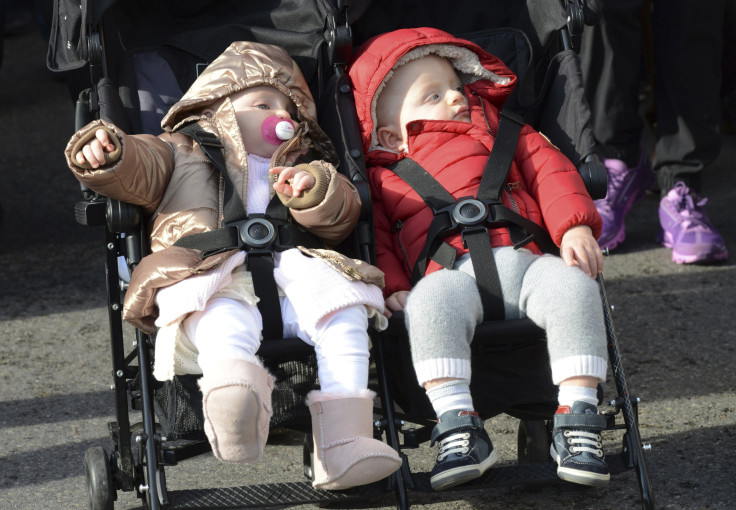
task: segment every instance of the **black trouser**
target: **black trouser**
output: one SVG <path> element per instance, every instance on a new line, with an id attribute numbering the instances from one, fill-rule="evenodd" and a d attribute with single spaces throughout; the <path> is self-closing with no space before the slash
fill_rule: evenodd
<path id="1" fill-rule="evenodd" d="M 677 180 L 683 180 L 697 189 L 700 171 L 716 159 L 721 145 L 720 131 L 721 111 L 720 100 L 722 65 L 723 28 L 726 0 L 653 0 L 654 8 L 651 13 L 653 56 L 643 52 L 642 25 L 640 16 L 643 0 L 597 0 L 601 16 L 598 25 L 585 28 L 580 56 L 586 87 L 586 95 L 591 106 L 595 136 L 606 158 L 622 159 L 629 166 L 635 166 L 639 158 L 643 123 L 639 110 L 639 93 L 642 80 L 642 56 L 652 56 L 654 61 L 656 144 L 653 164 L 663 193 L 667 192 Z"/>

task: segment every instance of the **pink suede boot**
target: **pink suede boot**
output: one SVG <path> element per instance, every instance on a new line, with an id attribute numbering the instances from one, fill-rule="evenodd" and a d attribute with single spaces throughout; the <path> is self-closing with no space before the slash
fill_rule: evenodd
<path id="1" fill-rule="evenodd" d="M 271 398 L 274 381 L 268 372 L 259 364 L 243 360 L 228 360 L 221 363 L 216 374 L 209 374 L 198 381 L 203 394 L 203 411 L 205 422 L 205 432 L 215 456 L 221 461 L 235 463 L 243 463 L 254 462 L 260 459 L 268 437 L 270 419 L 272 415 Z"/>
<path id="2" fill-rule="evenodd" d="M 396 451 L 388 445 L 373 438 L 373 399 L 375 395 L 372 391 L 365 390 L 357 394 L 344 395 L 328 394 L 315 390 L 309 394 L 307 400 L 312 419 L 314 446 L 314 477 L 313 486 L 318 489 L 341 490 L 378 481 L 390 475 L 400 467 L 402 462 Z"/>

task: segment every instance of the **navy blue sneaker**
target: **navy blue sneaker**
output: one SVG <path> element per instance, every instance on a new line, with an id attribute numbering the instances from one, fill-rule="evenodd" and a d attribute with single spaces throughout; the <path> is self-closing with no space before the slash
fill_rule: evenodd
<path id="1" fill-rule="evenodd" d="M 498 456 L 477 412 L 453 410 L 442 414 L 432 432 L 431 439 L 431 447 L 438 441 L 439 450 L 435 465 L 431 473 L 430 483 L 434 490 L 444 490 L 478 478 L 498 460 Z"/>
<path id="2" fill-rule="evenodd" d="M 572 406 L 560 406 L 554 416 L 553 436 L 550 451 L 552 457 L 558 464 L 557 474 L 562 480 L 585 485 L 598 486 L 607 485 L 610 479 L 610 475 L 602 449 L 601 431 L 607 427 L 605 417 L 599 414 L 597 406 L 581 401 L 575 401 Z"/>

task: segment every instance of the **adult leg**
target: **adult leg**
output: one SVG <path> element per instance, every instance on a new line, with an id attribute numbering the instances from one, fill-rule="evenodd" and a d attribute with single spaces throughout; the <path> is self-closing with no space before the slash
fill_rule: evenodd
<path id="1" fill-rule="evenodd" d="M 596 201 L 596 206 L 603 220 L 603 228 L 599 241 L 602 248 L 615 249 L 625 238 L 625 217 L 637 202 L 654 183 L 648 156 L 641 146 L 643 121 L 639 111 L 639 94 L 642 77 L 642 29 L 640 16 L 643 0 L 599 0 L 598 5 L 601 12 L 599 22 L 591 27 L 585 27 L 580 53 L 586 96 L 591 108 L 594 135 L 603 155 L 608 174 L 608 188 L 606 197 Z"/>
<path id="2" fill-rule="evenodd" d="M 644 0 L 597 0 L 600 13 L 598 24 L 584 28 L 580 52 L 581 67 L 584 77 L 585 93 L 591 109 L 594 133 L 605 158 L 621 159 L 628 167 L 635 167 L 639 161 L 642 123 L 638 105 L 639 90 L 641 81 L 642 43 L 640 12 Z"/>
<path id="3" fill-rule="evenodd" d="M 705 211 L 706 200 L 698 196 L 702 171 L 715 160 L 720 149 L 720 105 L 723 34 L 723 22 L 725 15 L 725 0 L 715 0 L 706 4 L 689 0 L 675 0 L 657 6 L 654 11 L 654 38 L 656 67 L 655 86 L 657 106 L 658 138 L 654 163 L 663 195 L 659 210 L 660 227 L 659 242 L 672 249 L 672 260 L 677 263 L 705 263 L 726 260 L 728 255 L 723 238 L 710 221 Z"/>
<path id="4" fill-rule="evenodd" d="M 713 0 L 706 4 L 693 0 L 669 0 L 665 2 L 655 2 L 653 13 L 653 27 L 655 58 L 655 85 L 657 132 L 657 142 L 654 162 L 663 195 L 672 189 L 677 181 L 683 181 L 695 191 L 699 191 L 699 177 L 702 170 L 716 159 L 721 147 L 720 126 L 721 113 L 720 104 L 723 39 L 723 22 L 725 14 L 725 0 Z"/>

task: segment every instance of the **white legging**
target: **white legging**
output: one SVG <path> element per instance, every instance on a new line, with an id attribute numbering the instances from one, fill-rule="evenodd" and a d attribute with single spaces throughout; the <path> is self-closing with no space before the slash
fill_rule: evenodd
<path id="1" fill-rule="evenodd" d="M 369 361 L 368 314 L 364 306 L 358 305 L 338 310 L 321 319 L 311 331 L 305 330 L 287 298 L 280 297 L 285 337 L 297 337 L 315 347 L 320 388 L 325 393 L 353 393 L 367 388 Z M 262 317 L 257 307 L 232 299 L 219 297 L 210 299 L 203 311 L 193 313 L 183 321 L 183 329 L 198 352 L 198 362 L 205 378 L 210 373 L 216 373 L 219 362 L 228 359 L 254 360 L 261 341 Z"/>

